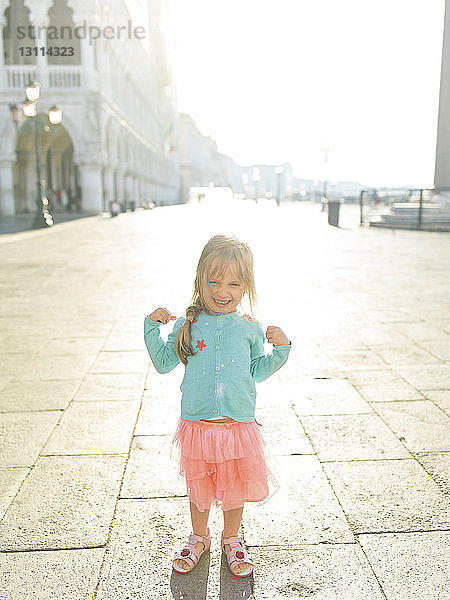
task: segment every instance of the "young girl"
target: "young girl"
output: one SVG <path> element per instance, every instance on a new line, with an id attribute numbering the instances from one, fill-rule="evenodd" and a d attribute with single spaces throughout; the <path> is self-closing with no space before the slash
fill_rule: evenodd
<path id="1" fill-rule="evenodd" d="M 144 339 L 153 364 L 159 373 L 169 373 L 180 361 L 186 366 L 182 385 L 181 414 L 172 445 L 179 451 L 179 473 L 185 476 L 193 531 L 187 544 L 173 560 L 173 568 L 180 573 L 193 571 L 203 553 L 209 550 L 211 541 L 207 523 L 212 502 L 223 509 L 224 527 L 221 541 L 231 572 L 240 578 L 253 573 L 253 562 L 242 546 L 238 532 L 245 502 L 260 502 L 269 496 L 268 478 L 276 484 L 264 458 L 264 442 L 255 418 L 256 383 L 265 380 L 286 362 L 292 345 L 280 327 L 269 326 L 266 331 L 267 340 L 275 346 L 271 355 L 264 354 L 264 335 L 259 322 L 236 311 L 243 298 L 247 295 L 252 312 L 256 301 L 252 254 L 248 245 L 234 238 L 220 234 L 212 237 L 203 248 L 197 268 L 191 305 L 186 309 L 186 316 L 177 319 L 166 343 L 160 337 L 159 326 L 176 318 L 165 308 L 158 308 L 144 319 Z"/>

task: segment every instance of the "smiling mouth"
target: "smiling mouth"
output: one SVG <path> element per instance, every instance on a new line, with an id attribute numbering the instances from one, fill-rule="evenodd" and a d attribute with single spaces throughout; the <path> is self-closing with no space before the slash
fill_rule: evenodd
<path id="1" fill-rule="evenodd" d="M 230 300 L 225 301 L 221 301 L 214 299 L 213 299 L 216 304 L 220 306 L 225 306 L 230 302 L 232 301 Z"/>

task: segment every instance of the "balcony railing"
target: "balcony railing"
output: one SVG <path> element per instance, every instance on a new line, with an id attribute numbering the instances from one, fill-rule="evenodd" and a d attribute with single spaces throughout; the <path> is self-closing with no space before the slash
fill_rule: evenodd
<path id="1" fill-rule="evenodd" d="M 46 70 L 48 81 L 48 87 L 51 89 L 72 89 L 81 87 L 81 66 L 51 65 Z M 24 89 L 31 80 L 39 79 L 36 66 L 34 65 L 5 65 L 6 75 L 6 89 L 11 90 Z"/>

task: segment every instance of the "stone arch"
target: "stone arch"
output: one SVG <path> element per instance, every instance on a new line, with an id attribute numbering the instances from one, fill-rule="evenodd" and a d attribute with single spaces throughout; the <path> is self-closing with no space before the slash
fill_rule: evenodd
<path id="1" fill-rule="evenodd" d="M 74 151 L 74 145 L 66 127 L 61 124 L 48 131 L 42 130 L 39 135 L 40 145 L 41 174 L 45 182 L 46 194 L 50 201 L 50 207 L 53 212 L 79 209 L 78 186 L 78 171 L 73 159 Z M 36 206 L 37 190 L 36 158 L 34 130 L 30 122 L 23 122 L 17 133 L 15 150 L 16 154 L 16 162 L 13 169 L 15 208 L 16 213 L 29 212 L 34 212 Z M 41 121 L 44 128 L 47 123 L 43 117 Z"/>

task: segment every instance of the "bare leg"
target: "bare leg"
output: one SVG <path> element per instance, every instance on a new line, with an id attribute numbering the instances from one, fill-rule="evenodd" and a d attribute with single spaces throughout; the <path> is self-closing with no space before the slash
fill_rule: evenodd
<path id="1" fill-rule="evenodd" d="M 242 517 L 244 507 L 241 507 L 227 511 L 223 511 L 224 525 L 223 537 L 226 538 L 237 536 Z M 250 565 L 244 562 L 233 565 L 233 569 L 234 573 L 239 573 L 247 570 Z M 230 545 L 226 543 L 225 548 L 226 552 L 230 552 Z"/>
<path id="2" fill-rule="evenodd" d="M 193 532 L 195 535 L 204 536 L 207 534 L 207 526 L 209 515 L 210 510 L 209 509 L 202 512 L 198 510 L 194 503 L 190 502 L 190 508 L 192 527 Z M 182 559 L 178 559 L 174 562 L 179 566 L 184 569 L 189 569 L 191 565 Z M 198 542 L 195 544 L 195 548 L 200 551 L 200 552 L 204 550 L 204 546 L 203 542 Z"/>

